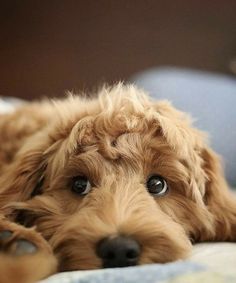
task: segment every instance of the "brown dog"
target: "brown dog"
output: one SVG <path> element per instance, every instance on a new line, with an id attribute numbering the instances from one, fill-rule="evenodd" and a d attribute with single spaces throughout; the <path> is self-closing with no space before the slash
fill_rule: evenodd
<path id="1" fill-rule="evenodd" d="M 163 263 L 187 257 L 190 252 L 192 244 L 201 241 L 236 241 L 236 201 L 228 189 L 217 156 L 206 144 L 204 134 L 192 127 L 188 116 L 176 110 L 167 102 L 153 102 L 141 91 L 132 86 L 124 86 L 120 84 L 114 87 L 101 89 L 97 99 L 85 99 L 72 95 L 64 100 L 28 104 L 18 109 L 14 113 L 0 116 L 0 209 L 1 213 L 0 228 L 0 282 L 32 282 L 57 271 L 91 269 L 106 267 L 126 266 L 149 263 Z"/>

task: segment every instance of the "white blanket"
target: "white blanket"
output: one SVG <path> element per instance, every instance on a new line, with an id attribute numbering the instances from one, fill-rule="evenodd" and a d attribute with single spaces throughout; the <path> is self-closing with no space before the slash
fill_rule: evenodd
<path id="1" fill-rule="evenodd" d="M 156 264 L 132 267 L 124 268 L 103 269 L 90 271 L 77 271 L 60 273 L 40 282 L 41 283 L 121 283 L 190 283 L 236 283 L 236 243 L 208 243 L 206 244 L 199 244 L 194 247 L 192 256 L 187 261 L 179 261 L 167 264 Z"/>

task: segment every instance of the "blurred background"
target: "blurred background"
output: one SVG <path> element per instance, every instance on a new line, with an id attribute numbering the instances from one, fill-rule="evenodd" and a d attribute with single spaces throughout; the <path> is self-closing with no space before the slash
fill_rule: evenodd
<path id="1" fill-rule="evenodd" d="M 0 0 L 0 95 L 11 96 L 16 96 L 29 99 L 45 96 L 62 96 L 66 90 L 84 91 L 93 89 L 104 82 L 112 83 L 121 80 L 127 80 L 135 74 L 152 67 L 165 66 L 176 66 L 223 73 L 232 75 L 235 68 L 236 46 L 236 1 L 232 0 L 184 0 L 180 1 L 162 0 L 131 1 L 127 0 L 82 0 L 68 0 L 64 1 L 56 0 L 45 1 L 31 0 Z"/>

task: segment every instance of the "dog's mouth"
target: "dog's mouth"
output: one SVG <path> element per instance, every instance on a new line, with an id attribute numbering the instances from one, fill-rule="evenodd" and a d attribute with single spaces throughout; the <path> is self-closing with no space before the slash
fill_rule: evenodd
<path id="1" fill-rule="evenodd" d="M 64 240 L 53 250 L 59 260 L 59 268 L 60 272 L 69 271 L 93 269 L 106 268 L 114 268 L 127 267 L 146 264 L 165 263 L 185 258 L 189 251 L 187 246 L 180 251 L 179 247 L 172 247 L 165 245 L 157 247 L 157 245 L 152 247 L 147 243 L 141 244 L 132 238 L 124 236 L 117 236 L 114 238 L 106 238 L 95 244 L 90 243 L 84 239 L 78 241 L 76 240 Z"/>
<path id="2" fill-rule="evenodd" d="M 141 264 L 140 259 L 142 255 L 142 247 L 135 240 L 130 237 L 117 235 L 117 236 L 103 238 L 102 240 L 90 242 L 85 239 L 80 239 L 76 240 L 71 238 L 62 240 L 54 246 L 54 252 L 59 260 L 59 269 L 61 272 L 66 271 L 82 270 L 104 268 L 109 268 L 126 267 L 133 266 Z"/>
<path id="3" fill-rule="evenodd" d="M 126 232 L 122 233 L 117 231 L 112 234 L 101 234 L 105 231 L 99 231 L 99 227 L 93 227 L 86 224 L 87 222 L 83 225 L 62 227 L 60 231 L 60 235 L 55 235 L 51 238 L 50 242 L 59 261 L 59 265 L 60 271 L 83 270 L 89 269 L 108 268 L 125 267 L 155 263 L 165 263 L 185 258 L 190 253 L 191 245 L 187 237 L 183 239 L 183 235 L 176 239 L 176 237 L 169 237 L 164 233 L 160 231 L 155 231 L 152 233 L 147 227 L 143 227 L 138 231 L 132 231 L 130 225 L 126 226 L 130 229 L 130 233 Z M 122 226 L 120 230 L 122 232 Z"/>
<path id="4" fill-rule="evenodd" d="M 117 226 L 115 220 L 106 221 L 98 215 L 89 213 L 85 210 L 71 216 L 65 215 L 51 199 L 40 196 L 24 202 L 17 202 L 9 204 L 8 208 L 11 213 L 11 217 L 15 217 L 15 221 L 27 227 L 35 226 L 37 231 L 49 242 L 60 262 L 60 271 L 79 270 L 116 267 L 121 267 L 152 263 L 163 263 L 168 262 L 186 257 L 190 249 L 190 242 L 182 227 L 176 223 L 169 225 L 162 221 L 158 222 L 156 218 L 152 219 L 133 214 Z"/>

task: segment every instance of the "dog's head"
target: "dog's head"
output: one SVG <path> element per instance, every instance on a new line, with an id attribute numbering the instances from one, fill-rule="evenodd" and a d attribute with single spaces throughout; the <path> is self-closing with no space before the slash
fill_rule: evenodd
<path id="1" fill-rule="evenodd" d="M 99 93 L 98 98 L 87 100 L 73 96 L 64 101 L 54 102 L 54 118 L 48 126 L 31 138 L 20 152 L 7 177 L 12 183 L 7 191 L 16 194 L 19 202 L 11 206 L 22 211 L 25 224 L 34 225 L 51 244 L 60 261 L 61 270 L 89 269 L 103 267 L 124 266 L 157 262 L 162 263 L 186 257 L 191 249 L 191 242 L 218 239 L 229 239 L 232 232 L 232 223 L 235 219 L 224 179 L 216 156 L 206 145 L 204 135 L 192 127 L 188 116 L 176 110 L 167 102 L 153 102 L 141 91 L 132 86 L 117 85 L 113 88 L 105 88 Z"/>

